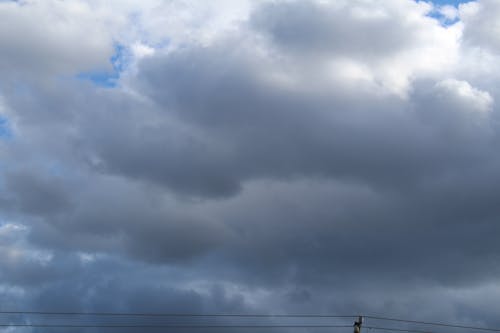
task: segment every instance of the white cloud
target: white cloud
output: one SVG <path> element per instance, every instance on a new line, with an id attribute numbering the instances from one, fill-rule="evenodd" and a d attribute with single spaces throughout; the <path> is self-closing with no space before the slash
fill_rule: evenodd
<path id="1" fill-rule="evenodd" d="M 454 98 L 458 99 L 457 104 L 464 106 L 469 110 L 481 112 L 485 112 L 492 111 L 493 99 L 491 95 L 488 92 L 480 90 L 471 86 L 468 82 L 450 79 L 437 82 L 436 87 L 441 93 L 454 95 Z"/>
<path id="2" fill-rule="evenodd" d="M 459 18 L 459 11 L 457 7 L 450 5 L 446 5 L 438 7 L 438 11 L 445 19 L 449 21 L 453 21 Z"/>
<path id="3" fill-rule="evenodd" d="M 500 15 L 500 2 L 496 0 L 483 0 L 479 1 L 474 1 L 459 5 L 459 16 L 465 25 L 464 36 L 464 41 L 473 47 L 476 46 L 495 53 L 500 53 L 500 22 L 498 18 Z"/>

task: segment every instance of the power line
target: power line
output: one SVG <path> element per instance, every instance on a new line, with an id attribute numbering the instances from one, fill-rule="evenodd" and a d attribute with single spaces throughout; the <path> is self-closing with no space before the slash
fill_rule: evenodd
<path id="1" fill-rule="evenodd" d="M 357 318 L 359 315 L 339 315 L 317 314 L 264 314 L 226 313 L 146 313 L 142 312 L 138 313 L 130 312 L 62 312 L 40 311 L 0 311 L 0 315 L 33 315 L 64 316 L 87 316 L 122 317 L 140 317 L 203 318 L 215 317 L 228 318 Z M 51 327 L 55 328 L 60 327 L 103 328 L 107 327 L 122 328 L 131 327 L 142 328 L 207 328 L 340 328 L 353 327 L 350 325 L 171 325 L 77 325 L 55 324 L 0 324 L 0 327 Z M 465 329 L 494 332 L 500 332 L 500 329 L 474 326 L 451 324 L 440 322 L 433 322 L 412 320 L 378 316 L 369 316 L 362 316 L 368 319 L 434 326 Z M 364 325 L 368 329 L 403 332 L 422 333 L 436 333 L 436 332 L 421 330 L 396 328 L 392 328 Z"/>
<path id="2" fill-rule="evenodd" d="M 434 326 L 447 327 L 454 328 L 469 329 L 485 331 L 496 332 L 500 332 L 500 329 L 495 328 L 491 328 L 471 326 L 464 325 L 450 324 L 438 322 L 433 322 L 421 321 L 401 319 L 384 317 L 374 316 L 364 316 L 365 318 L 370 319 L 388 321 L 407 323 L 427 325 Z"/>
<path id="3" fill-rule="evenodd" d="M 390 328 L 383 327 L 369 326 L 363 326 L 363 328 L 373 330 L 378 330 L 391 331 L 402 332 L 421 333 L 437 333 L 437 332 L 421 330 L 408 329 Z"/>
<path id="4" fill-rule="evenodd" d="M 80 316 L 119 316 L 142 317 L 231 317 L 254 318 L 355 318 L 359 315 L 331 315 L 309 314 L 230 314 L 214 313 L 210 314 L 190 313 L 131 313 L 109 312 L 55 312 L 33 311 L 0 311 L 0 314 L 12 315 L 16 314 L 33 315 L 57 315 Z"/>
<path id="5" fill-rule="evenodd" d="M 217 329 L 227 328 L 256 329 L 265 328 L 269 329 L 274 328 L 346 328 L 351 328 L 353 325 L 122 325 L 116 324 L 118 325 L 78 324 L 38 324 L 0 324 L 0 327 L 22 327 L 45 328 L 180 328 L 190 329 L 203 328 L 219 328 Z"/>

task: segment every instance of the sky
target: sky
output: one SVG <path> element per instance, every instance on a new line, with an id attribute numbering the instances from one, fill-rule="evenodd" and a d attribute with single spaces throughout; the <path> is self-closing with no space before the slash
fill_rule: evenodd
<path id="1" fill-rule="evenodd" d="M 446 5 L 451 5 L 456 7 L 460 5 L 462 3 L 466 3 L 471 1 L 469 0 L 435 0 L 431 1 L 426 1 L 439 6 Z"/>
<path id="2" fill-rule="evenodd" d="M 361 314 L 496 327 L 500 327 L 496 304 L 500 296 L 500 108 L 500 2 L 496 0 L 426 2 L 409 0 L 304 0 L 298 1 L 196 0 L 71 0 L 0 1 L 0 301 L 0 311 Z M 0 315 L 0 322 L 44 322 L 47 318 Z M 54 332 L 46 328 L 0 328 L 0 332 Z M 99 332 L 95 329 L 73 329 L 77 332 Z"/>

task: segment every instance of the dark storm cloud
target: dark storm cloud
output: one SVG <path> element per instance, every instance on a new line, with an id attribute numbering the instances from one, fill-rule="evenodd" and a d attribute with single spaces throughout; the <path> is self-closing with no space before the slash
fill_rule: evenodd
<path id="1" fill-rule="evenodd" d="M 190 43 L 136 60 L 115 89 L 104 89 L 63 77 L 31 78 L 21 86 L 7 78 L 2 82 L 3 108 L 14 126 L 14 141 L 0 144 L 2 224 L 0 246 L 3 250 L 0 292 L 10 307 L 106 311 L 221 312 L 273 312 L 348 313 L 369 311 L 413 318 L 417 312 L 428 319 L 474 322 L 481 316 L 470 308 L 485 308 L 494 303 L 480 301 L 485 293 L 498 294 L 497 282 L 500 247 L 498 240 L 500 209 L 497 96 L 486 80 L 469 80 L 447 70 L 420 68 L 406 50 L 430 52 L 422 31 L 451 32 L 426 16 L 418 3 L 393 1 L 376 7 L 368 2 L 326 4 L 292 1 L 259 4 L 247 22 L 207 43 Z M 395 90 L 381 68 L 394 66 L 403 78 Z M 483 317 L 485 324 L 494 325 L 497 320 L 489 313 Z M 351 63 L 329 66 L 340 58 L 348 58 Z M 23 237 L 11 230 L 24 227 Z"/>
<path id="2" fill-rule="evenodd" d="M 352 173 L 386 173 L 385 167 L 394 164 L 390 157 L 372 158 L 372 154 L 404 154 L 398 163 L 412 163 L 413 156 L 405 153 L 406 145 L 419 145 L 428 138 L 403 137 L 404 143 L 391 137 L 409 129 L 391 128 L 388 133 L 385 127 L 390 127 L 382 117 L 393 117 L 404 126 L 413 126 L 407 116 L 396 113 L 397 104 L 404 108 L 398 100 L 379 101 L 373 96 L 366 96 L 367 101 L 373 99 L 369 110 L 363 110 L 364 105 L 357 103 L 354 98 L 341 96 L 345 91 L 338 91 L 329 96 L 292 91 L 273 86 L 256 77 L 258 66 L 238 57 L 223 56 L 229 46 L 222 45 L 223 51 L 199 49 L 179 52 L 166 58 L 158 57 L 145 61 L 141 68 L 142 77 L 146 83 L 144 90 L 159 102 L 160 111 L 171 117 L 175 117 L 193 128 L 191 134 L 176 135 L 170 128 L 150 130 L 123 147 L 106 147 L 102 159 L 111 169 L 164 182 L 173 188 L 193 193 L 222 195 L 231 194 L 241 187 L 240 181 L 258 177 L 285 178 L 304 175 L 348 175 Z M 168 147 L 163 146 L 162 142 L 170 142 Z M 144 144 L 149 149 L 142 149 Z"/>
<path id="3" fill-rule="evenodd" d="M 438 248 L 444 250 L 442 262 L 454 258 L 452 252 L 467 243 L 467 227 L 445 232 L 446 221 L 467 220 L 478 216 L 487 219 L 496 216 L 495 201 L 473 200 L 485 190 L 487 198 L 494 198 L 495 190 L 481 186 L 487 180 L 477 180 L 477 189 L 470 199 L 451 195 L 461 191 L 461 184 L 446 179 L 460 179 L 479 163 L 497 165 L 494 155 L 495 131 L 488 123 L 489 97 L 459 81 L 416 81 L 408 101 L 396 96 L 382 98 L 373 90 L 363 91 L 361 100 L 357 89 L 336 84 L 321 88 L 324 78 L 318 77 L 319 88 L 312 91 L 305 89 L 311 83 L 306 75 L 299 76 L 298 85 L 292 88 L 266 80 L 262 73 L 268 70 L 285 73 L 288 68 L 276 60 L 254 55 L 248 46 L 230 39 L 205 47 L 192 47 L 145 59 L 139 65 L 135 86 L 153 102 L 144 103 L 122 92 L 97 93 L 88 87 L 76 94 L 67 89 L 66 98 L 47 87 L 44 94 L 30 94 L 32 101 L 27 105 L 23 99 L 10 99 L 11 107 L 25 113 L 27 123 L 36 110 L 52 110 L 51 105 L 63 105 L 58 110 L 70 116 L 58 120 L 78 125 L 70 142 L 90 164 L 89 172 L 117 173 L 125 179 L 93 177 L 93 186 L 80 187 L 72 196 L 79 204 L 55 219 L 45 219 L 46 226 L 35 227 L 34 240 L 67 248 L 77 244 L 86 250 L 109 250 L 115 246 L 121 251 L 148 261 L 180 261 L 221 248 L 230 252 L 231 261 L 248 260 L 260 279 L 329 280 L 343 281 L 346 277 L 335 271 L 371 270 L 385 280 L 392 266 L 401 267 L 411 258 L 414 265 L 401 271 L 401 278 L 420 276 L 425 269 L 436 271 L 433 280 L 457 275 L 455 270 L 429 264 L 427 257 Z M 175 195 L 200 197 L 204 199 L 236 196 L 246 182 L 262 179 L 284 182 L 310 178 L 320 181 L 359 185 L 373 192 L 369 200 L 340 203 L 341 211 L 327 210 L 345 195 L 342 191 L 316 208 L 317 195 L 298 194 L 284 216 L 272 207 L 272 200 L 254 206 L 247 202 L 235 216 L 200 221 L 200 217 L 178 212 L 180 206 L 160 207 L 167 201 L 147 199 L 152 185 L 128 184 L 127 177 L 163 186 Z M 36 207 L 40 216 L 58 202 L 31 190 L 18 202 L 26 214 Z M 260 22 L 262 16 L 281 10 L 304 14 L 309 23 L 313 15 L 302 8 L 314 4 L 288 3 L 259 8 L 253 19 Z M 252 212 L 261 208 L 271 205 L 261 220 L 251 220 Z M 25 188 L 13 178 L 6 181 L 16 193 Z M 487 251 L 471 241 L 461 252 L 468 252 L 477 246 L 478 254 Z M 311 217 L 297 213 L 295 205 L 304 205 Z M 243 234 L 240 239 L 226 229 L 227 225 Z M 445 233 L 451 233 L 456 241 L 442 242 Z M 359 236 L 361 245 L 345 252 Z M 486 225 L 483 232 L 491 236 L 494 226 Z M 434 208 L 434 201 L 444 197 L 447 201 Z M 66 141 L 67 132 L 58 133 L 58 140 Z M 470 274 L 477 278 L 481 272 L 475 269 Z M 421 249 L 422 241 L 430 245 L 428 249 Z M 196 208 L 196 204 L 186 204 L 185 209 Z M 334 22 L 330 31 L 339 31 Z M 318 216 L 311 206 L 324 213 Z M 53 187 L 46 193 L 58 193 Z M 330 49 L 333 56 L 341 51 Z M 47 94 L 55 99 L 41 99 Z M 63 234 L 75 234 L 66 239 Z M 40 135 L 34 128 L 32 135 Z"/>
<path id="4" fill-rule="evenodd" d="M 485 143 L 484 151 L 490 149 L 489 142 L 494 134 L 487 123 L 488 115 L 481 111 L 475 112 L 475 98 L 462 98 L 453 85 L 448 88 L 431 81 L 431 89 L 422 89 L 417 83 L 411 104 L 396 98 L 380 99 L 373 93 L 365 93 L 361 102 L 355 91 L 339 86 L 328 87 L 332 91 L 304 91 L 290 90 L 268 83 L 258 77 L 258 63 L 244 52 L 235 52 L 236 56 L 230 56 L 229 46 L 223 45 L 214 49 L 196 49 L 146 60 L 142 65 L 143 91 L 157 101 L 161 112 L 191 126 L 191 134 L 176 135 L 171 128 L 151 130 L 134 140 L 127 148 L 106 147 L 101 159 L 112 169 L 129 174 L 162 181 L 172 188 L 197 194 L 218 195 L 230 194 L 241 187 L 241 181 L 261 177 L 283 179 L 296 176 L 304 176 L 342 178 L 364 181 L 381 186 L 398 187 L 412 185 L 420 179 L 450 167 L 459 168 L 473 157 L 481 158 L 476 146 Z M 306 80 L 298 84 L 305 87 L 310 83 Z M 170 142 L 169 147 L 162 147 L 161 142 Z M 142 144 L 150 149 L 142 149 Z"/>
<path id="5" fill-rule="evenodd" d="M 34 225 L 31 237 L 34 242 L 48 247 L 70 249 L 76 246 L 81 249 L 89 252 L 98 251 L 125 252 L 135 258 L 153 262 L 182 262 L 224 244 L 230 233 L 221 223 L 198 216 L 194 216 L 179 209 L 168 208 L 168 202 L 153 199 L 147 189 L 138 188 L 115 179 L 99 179 L 93 179 L 94 184 L 87 186 L 78 193 L 73 195 L 78 204 L 56 217 Z"/>
<path id="6" fill-rule="evenodd" d="M 157 104 L 158 111 L 186 125 L 192 134 L 191 145 L 183 145 L 174 151 L 138 138 L 134 142 L 144 146 L 125 152 L 110 147 L 99 156 L 109 168 L 123 174 L 163 182 L 171 189 L 207 197 L 233 194 L 243 183 L 252 179 L 285 180 L 301 178 L 334 179 L 363 184 L 372 189 L 385 205 L 353 200 L 352 208 L 344 208 L 340 213 L 329 211 L 319 218 L 312 207 L 305 216 L 297 214 L 298 206 L 315 207 L 316 197 L 308 198 L 302 193 L 293 199 L 285 217 L 281 217 L 279 211 L 270 208 L 267 215 L 252 220 L 252 212 L 274 203 L 271 199 L 254 206 L 243 206 L 236 215 L 223 220 L 239 221 L 232 224 L 249 241 L 236 240 L 235 251 L 228 248 L 234 262 L 249 262 L 244 272 L 258 280 L 277 275 L 276 282 L 288 278 L 310 284 L 320 280 L 344 283 L 350 275 L 363 276 L 363 272 L 372 272 L 374 281 L 436 280 L 442 283 L 466 283 L 472 280 L 494 278 L 484 272 L 490 269 L 487 263 L 498 257 L 498 249 L 491 247 L 497 227 L 489 221 L 497 215 L 495 189 L 487 184 L 497 176 L 493 166 L 499 164 L 495 153 L 496 129 L 489 124 L 491 97 L 459 81 L 416 81 L 409 102 L 393 97 L 382 99 L 375 93 L 364 92 L 362 99 L 348 87 L 334 86 L 327 92 L 289 89 L 263 80 L 259 70 L 270 64 L 248 53 L 243 45 L 221 43 L 211 47 L 187 49 L 146 59 L 140 66 L 137 86 Z M 148 131 L 153 142 L 173 142 L 170 131 Z M 485 169 L 471 187 L 470 179 L 480 166 Z M 221 184 L 233 184 L 225 189 L 206 182 L 207 178 Z M 302 4 L 284 4 L 300 14 Z M 460 263 L 470 255 L 475 258 L 466 267 Z M 273 62 L 272 70 L 284 70 L 279 62 Z M 299 82 L 299 87 L 306 87 L 310 82 Z M 198 144 L 196 135 L 204 139 Z M 139 166 L 129 160 L 141 161 Z M 396 266 L 399 274 L 391 273 Z"/>
<path id="7" fill-rule="evenodd" d="M 61 180 L 56 177 L 44 177 L 28 171 L 9 174 L 6 177 L 6 192 L 3 198 L 3 204 L 4 209 L 14 209 L 32 215 L 52 215 L 68 209 L 71 204 L 71 199 Z"/>
<path id="8" fill-rule="evenodd" d="M 130 264 L 112 257 L 105 257 L 81 260 L 76 254 L 56 253 L 50 260 L 38 265 L 29 262 L 12 264 L 2 275 L 3 285 L 9 284 L 11 291 L 21 287 L 25 292 L 18 296 L 4 287 L 0 292 L 3 300 L 2 309 L 29 308 L 57 311 L 93 311 L 138 312 L 143 313 L 163 311 L 174 313 L 199 313 L 207 311 L 245 311 L 246 305 L 242 296 L 233 293 L 229 295 L 222 286 L 215 285 L 202 293 L 191 288 L 175 286 L 177 279 L 186 277 L 182 272 L 145 265 Z M 124 317 L 73 316 L 69 318 L 64 316 L 10 315 L 1 314 L 0 320 L 15 323 L 61 324 L 86 325 L 92 324 L 113 325 L 128 325 L 207 324 L 207 320 L 194 318 Z M 47 328 L 35 328 L 35 332 L 49 332 Z M 15 269 L 26 274 L 23 278 L 12 270 Z M 217 324 L 218 320 L 209 320 L 208 324 Z M 83 329 L 81 331 L 100 331 L 97 329 Z M 27 277 L 39 277 L 29 281 Z M 107 329 L 114 332 L 122 330 Z M 162 279 L 162 283 L 158 283 L 158 279 Z M 45 272 L 52 272 L 46 276 Z"/>

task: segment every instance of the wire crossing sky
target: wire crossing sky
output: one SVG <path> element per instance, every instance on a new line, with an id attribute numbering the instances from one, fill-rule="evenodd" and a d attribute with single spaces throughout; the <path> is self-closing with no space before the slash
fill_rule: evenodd
<path id="1" fill-rule="evenodd" d="M 332 317 L 327 314 L 383 314 L 366 318 L 364 330 L 388 329 L 452 333 L 460 330 L 495 331 L 500 324 L 496 309 L 500 293 L 500 224 L 500 113 L 500 2 L 496 0 L 448 1 L 378 0 L 142 0 L 21 0 L 0 2 L 0 320 L 0 333 L 49 333 L 68 324 L 81 333 L 101 332 L 99 325 L 109 325 L 107 332 L 140 331 L 147 325 L 207 326 L 193 329 L 216 333 L 219 326 L 264 326 L 283 333 L 294 327 L 304 333 L 314 333 L 333 325 L 352 326 L 356 318 Z M 425 323 L 397 318 L 426 318 Z M 278 314 L 311 314 L 300 318 Z M 188 314 L 218 314 L 222 316 L 192 316 Z M 163 331 L 178 332 L 170 326 Z"/>
<path id="2" fill-rule="evenodd" d="M 115 328 L 168 329 L 256 329 L 309 329 L 342 328 L 352 328 L 352 325 L 341 325 L 317 321 L 325 318 L 334 319 L 358 319 L 358 316 L 309 314 L 214 314 L 186 313 L 182 314 L 170 313 L 116 313 L 98 312 L 94 313 L 74 312 L 46 312 L 24 311 L 1 311 L 0 315 L 20 314 L 29 316 L 36 315 L 39 322 L 12 322 L 8 324 L 0 323 L 0 327 L 14 328 L 18 327 L 43 328 L 64 328 L 69 329 L 88 328 L 111 329 Z M 464 329 L 475 331 L 485 331 L 498 332 L 500 329 L 472 326 L 467 326 L 441 322 L 439 323 L 378 316 L 363 316 L 364 320 L 369 320 L 370 324 L 363 324 L 362 329 L 392 332 L 437 333 L 434 329 L 436 326 L 441 328 Z M 204 321 L 194 324 L 151 321 L 154 317 L 195 318 L 207 318 L 213 317 L 225 318 L 226 322 L 216 324 Z M 404 323 L 406 324 L 431 326 L 431 329 L 418 329 L 410 327 L 394 327 L 374 326 L 370 323 L 379 321 Z M 120 321 L 108 322 L 99 322 L 91 317 L 121 317 Z M 259 318 L 268 318 L 279 319 L 279 322 L 264 324 L 254 320 Z M 294 318 L 305 319 L 303 318 L 316 319 L 312 322 L 299 324 L 289 321 Z M 253 323 L 227 322 L 235 318 L 253 318 Z M 142 323 L 135 323 L 131 320 L 139 317 L 149 317 L 149 320 Z M 52 319 L 48 321 L 40 321 L 45 316 Z M 84 320 L 74 317 L 89 317 Z M 54 316 L 58 316 L 59 320 L 55 321 Z M 63 321 L 59 319 L 65 317 Z"/>

